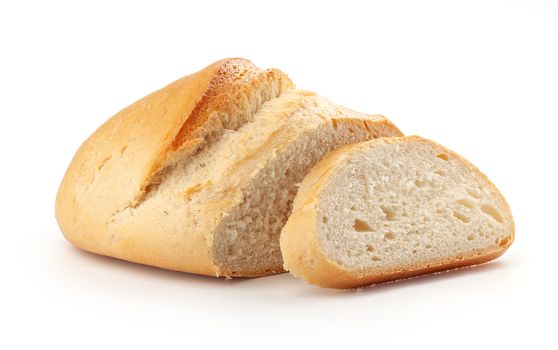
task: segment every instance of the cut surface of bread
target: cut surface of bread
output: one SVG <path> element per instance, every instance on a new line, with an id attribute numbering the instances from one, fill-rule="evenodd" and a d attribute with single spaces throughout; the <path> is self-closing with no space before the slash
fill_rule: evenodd
<path id="1" fill-rule="evenodd" d="M 437 144 L 418 136 L 380 139 L 342 147 L 325 156 L 305 178 L 296 197 L 292 214 L 281 233 L 281 246 L 285 269 L 311 283 L 330 288 L 351 288 L 486 262 L 500 256 L 511 244 L 514 238 L 514 225 L 512 215 L 504 198 L 492 183 L 473 165 L 455 153 Z"/>
<path id="2" fill-rule="evenodd" d="M 296 90 L 286 75 L 277 70 L 261 70 L 242 58 L 220 61 L 193 75 L 184 78 L 146 97 L 120 112 L 97 130 L 78 150 L 63 180 L 57 197 L 56 214 L 62 232 L 76 246 L 95 253 L 174 270 L 210 275 L 239 276 L 257 276 L 282 272 L 282 258 L 279 248 L 279 233 L 290 212 L 298 184 L 315 163 L 325 154 L 338 146 L 384 136 L 400 136 L 401 132 L 384 117 L 361 114 L 334 104 L 308 91 Z"/>

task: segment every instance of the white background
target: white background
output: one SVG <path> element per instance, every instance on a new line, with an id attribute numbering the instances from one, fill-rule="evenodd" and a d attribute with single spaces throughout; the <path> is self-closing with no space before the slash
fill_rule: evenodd
<path id="1" fill-rule="evenodd" d="M 0 2 L 1 226 L 0 348 L 179 348 L 238 347 L 281 348 L 313 347 L 408 348 L 556 348 L 557 289 L 556 284 L 557 207 L 558 29 L 558 1 L 417 1 L 353 2 L 345 0 L 335 3 L 212 1 L 134 3 L 98 2 Z M 149 268 L 78 251 L 62 238 L 54 218 L 54 200 L 59 182 L 76 148 L 97 126 L 126 105 L 180 77 L 200 69 L 218 59 L 232 56 L 248 57 L 261 67 L 277 67 L 287 72 L 300 88 L 312 89 L 338 103 L 360 111 L 386 114 L 405 132 L 431 138 L 459 152 L 479 166 L 497 184 L 510 202 L 517 224 L 517 241 L 497 262 L 475 268 L 347 292 L 319 289 L 285 274 L 271 277 L 228 281 Z"/>

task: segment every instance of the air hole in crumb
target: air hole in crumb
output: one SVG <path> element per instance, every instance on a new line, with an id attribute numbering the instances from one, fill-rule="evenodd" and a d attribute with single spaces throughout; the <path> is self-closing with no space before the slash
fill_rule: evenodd
<path id="1" fill-rule="evenodd" d="M 348 128 L 349 133 L 354 134 L 355 132 L 356 131 L 352 128 Z"/>
<path id="2" fill-rule="evenodd" d="M 360 232 L 371 232 L 375 231 L 373 227 L 368 224 L 367 222 L 357 219 L 355 219 L 354 226 L 355 231 Z"/>
<path id="3" fill-rule="evenodd" d="M 459 199 L 461 200 L 457 200 L 457 203 L 462 206 L 469 208 L 474 208 L 475 206 L 473 202 L 471 200 L 467 199 Z"/>
<path id="4" fill-rule="evenodd" d="M 415 250 L 412 251 L 412 254 L 416 254 L 417 252 L 416 248 Z"/>
<path id="5" fill-rule="evenodd" d="M 501 215 L 497 209 L 490 205 L 483 205 L 482 207 L 481 205 L 481 210 L 486 214 L 493 218 L 496 221 L 500 223 L 503 223 L 503 219 Z"/>
<path id="6" fill-rule="evenodd" d="M 432 244 L 426 244 L 425 247 L 427 249 L 431 249 L 433 247 Z"/>
<path id="7" fill-rule="evenodd" d="M 387 232 L 384 234 L 384 238 L 387 240 L 393 240 L 397 237 L 396 236 L 393 232 Z"/>
<path id="8" fill-rule="evenodd" d="M 417 179 L 416 181 L 415 179 L 415 183 L 414 181 L 416 187 L 420 188 L 425 186 L 425 182 Z"/>
<path id="9" fill-rule="evenodd" d="M 381 209 L 385 215 L 385 219 L 389 221 L 393 221 L 396 220 L 396 212 L 394 209 L 383 206 L 380 206 Z"/>
<path id="10" fill-rule="evenodd" d="M 442 170 L 438 170 L 433 172 L 435 173 L 433 174 L 436 174 L 442 177 L 444 177 L 446 174 L 446 172 Z"/>
<path id="11" fill-rule="evenodd" d="M 508 238 L 505 238 L 501 240 L 500 241 L 499 246 L 502 247 L 506 247 L 508 244 L 510 240 L 510 238 L 506 237 Z"/>
<path id="12" fill-rule="evenodd" d="M 472 189 L 466 189 L 466 192 L 472 197 L 478 199 L 480 199 L 482 195 L 478 190 Z"/>
<path id="13" fill-rule="evenodd" d="M 448 155 L 444 153 L 440 153 L 442 154 L 438 154 L 436 157 L 445 161 L 448 161 L 449 159 Z"/>
<path id="14" fill-rule="evenodd" d="M 328 217 L 325 216 L 322 218 L 322 222 L 325 224 L 327 224 L 329 221 Z"/>
<path id="15" fill-rule="evenodd" d="M 454 210 L 453 214 L 456 218 L 465 223 L 466 223 L 470 222 L 470 218 L 467 216 L 459 212 L 455 211 Z"/>
<path id="16" fill-rule="evenodd" d="M 381 261 L 382 259 L 381 258 L 377 256 L 373 256 L 372 259 L 374 261 Z"/>
<path id="17" fill-rule="evenodd" d="M 475 239 L 475 236 L 473 235 L 469 235 L 468 237 L 467 235 L 467 240 L 471 241 Z"/>
<path id="18" fill-rule="evenodd" d="M 374 246 L 370 245 L 367 245 L 367 251 L 370 252 L 374 252 L 375 250 Z"/>
<path id="19" fill-rule="evenodd" d="M 357 208 L 353 206 L 349 209 L 352 211 L 355 211 L 356 209 Z"/>

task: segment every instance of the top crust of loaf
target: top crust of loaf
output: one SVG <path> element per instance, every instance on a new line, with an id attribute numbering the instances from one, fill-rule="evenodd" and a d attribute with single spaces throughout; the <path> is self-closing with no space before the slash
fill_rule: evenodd
<path id="1" fill-rule="evenodd" d="M 312 170 L 305 178 L 294 201 L 292 214 L 282 231 L 280 244 L 284 262 L 284 268 L 295 276 L 300 277 L 313 284 L 329 288 L 355 288 L 367 285 L 401 279 L 456 268 L 479 264 L 495 259 L 504 253 L 514 241 L 514 224 L 509 207 L 505 199 L 485 175 L 475 166 L 454 152 L 440 145 L 417 136 L 383 138 L 341 147 L 331 152 L 314 166 Z M 403 142 L 413 142 L 426 143 L 441 149 L 452 158 L 458 159 L 471 171 L 486 181 L 495 194 L 499 196 L 511 221 L 510 236 L 495 250 L 486 251 L 482 254 L 444 261 L 440 263 L 418 266 L 409 269 L 381 274 L 370 274 L 365 271 L 350 270 L 331 260 L 322 249 L 319 241 L 316 223 L 318 219 L 318 210 L 320 199 L 327 191 L 327 185 L 332 177 L 342 166 L 345 159 L 351 154 L 377 145 L 402 143 Z"/>
<path id="2" fill-rule="evenodd" d="M 136 206 L 157 178 L 157 174 L 173 161 L 173 155 L 189 150 L 193 152 L 204 143 L 211 134 L 227 127 L 216 118 L 209 118 L 214 113 L 229 114 L 233 119 L 236 115 L 254 113 L 254 107 L 272 98 L 284 91 L 293 88 L 293 84 L 285 74 L 277 70 L 261 70 L 245 59 L 232 58 L 219 61 L 196 73 L 185 77 L 145 97 L 119 112 L 100 127 L 82 144 L 70 164 L 60 186 L 56 201 L 56 217 L 63 233 L 74 244 L 84 249 L 92 248 L 96 239 L 103 236 L 107 220 L 115 213 L 128 207 Z M 232 119 L 229 127 L 238 127 Z M 256 102 L 249 100 L 255 98 Z"/>

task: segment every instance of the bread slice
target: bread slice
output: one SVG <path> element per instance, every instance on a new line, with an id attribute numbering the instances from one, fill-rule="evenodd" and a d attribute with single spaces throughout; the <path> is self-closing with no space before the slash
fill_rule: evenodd
<path id="1" fill-rule="evenodd" d="M 402 133 L 384 117 L 364 115 L 336 105 L 310 92 L 296 90 L 287 76 L 278 70 L 262 70 L 244 59 L 227 59 L 216 63 L 197 73 L 181 79 L 127 107 L 105 123 L 80 147 L 70 165 L 60 187 L 56 202 L 56 218 L 65 237 L 78 247 L 95 253 L 174 270 L 210 275 L 241 276 L 259 276 L 283 271 L 279 243 L 279 233 L 291 210 L 298 182 L 324 154 L 338 146 L 383 136 L 398 136 Z"/>
<path id="2" fill-rule="evenodd" d="M 501 255 L 514 240 L 514 222 L 509 208 L 504 198 L 492 183 L 473 165 L 455 153 L 433 142 L 414 136 L 398 138 L 385 138 L 339 148 L 322 159 L 304 179 L 294 202 L 293 211 L 281 234 L 281 247 L 285 269 L 313 284 L 334 288 L 351 288 L 487 262 Z"/>

